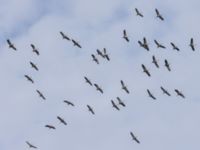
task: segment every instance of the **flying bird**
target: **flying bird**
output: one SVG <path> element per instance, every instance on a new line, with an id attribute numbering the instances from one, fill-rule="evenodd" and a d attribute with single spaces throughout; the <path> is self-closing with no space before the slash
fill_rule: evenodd
<path id="1" fill-rule="evenodd" d="M 166 89 L 161 86 L 162 87 L 160 87 L 164 94 L 169 95 L 167 96 L 171 96 L 171 95 Z"/>
<path id="2" fill-rule="evenodd" d="M 129 38 L 128 38 L 125 28 L 123 31 L 123 38 L 128 42 L 129 42 Z"/>
<path id="3" fill-rule="evenodd" d="M 107 53 L 106 48 L 103 49 L 104 54 L 103 54 L 105 58 L 109 61 L 110 61 L 110 58 L 108 54 Z"/>
<path id="4" fill-rule="evenodd" d="M 128 89 L 122 80 L 120 82 L 123 90 L 128 94 L 129 94 L 129 90 Z"/>
<path id="5" fill-rule="evenodd" d="M 171 70 L 170 66 L 167 60 L 165 59 L 164 63 L 165 61 L 165 67 L 169 70 L 167 71 L 171 71 Z"/>
<path id="6" fill-rule="evenodd" d="M 98 49 L 96 50 L 98 55 L 100 55 L 103 59 L 105 57 L 103 53 Z"/>
<path id="7" fill-rule="evenodd" d="M 130 132 L 130 134 L 133 140 L 137 142 L 139 145 L 140 143 L 140 142 L 132 132 Z"/>
<path id="8" fill-rule="evenodd" d="M 88 110 L 94 115 L 95 114 L 91 106 L 87 105 Z"/>
<path id="9" fill-rule="evenodd" d="M 190 43 L 190 45 L 189 45 L 194 52 L 195 50 L 194 42 L 193 38 L 191 38 Z"/>
<path id="10" fill-rule="evenodd" d="M 8 39 L 7 38 L 7 42 L 9 46 L 9 48 L 11 48 L 16 51 L 17 50 L 13 43 L 10 43 L 12 42 Z"/>
<path id="11" fill-rule="evenodd" d="M 123 106 L 124 108 L 126 106 L 122 100 L 118 97 L 117 98 L 119 105 Z"/>
<path id="12" fill-rule="evenodd" d="M 94 86 L 95 86 L 97 91 L 101 92 L 103 95 L 103 91 L 99 86 L 99 85 L 95 83 Z"/>
<path id="13" fill-rule="evenodd" d="M 38 148 L 30 143 L 31 142 L 26 141 L 26 144 L 30 147 L 28 148 L 32 148 L 36 149 Z"/>
<path id="14" fill-rule="evenodd" d="M 55 131 L 56 128 L 54 126 L 50 125 L 46 125 L 44 126 L 50 129 L 54 129 Z"/>
<path id="15" fill-rule="evenodd" d="M 151 93 L 149 89 L 147 89 L 147 94 L 148 92 L 149 97 L 155 100 L 156 100 L 156 97 Z"/>
<path id="16" fill-rule="evenodd" d="M 46 99 L 42 93 L 38 90 L 35 91 L 38 93 L 39 97 L 40 97 L 44 100 L 46 100 Z"/>
<path id="17" fill-rule="evenodd" d="M 157 46 L 157 48 L 161 48 L 165 49 L 166 47 L 158 42 L 159 41 L 155 40 L 154 41 Z"/>
<path id="18" fill-rule="evenodd" d="M 75 47 L 76 46 L 80 48 L 82 48 L 80 44 L 76 41 L 73 39 L 72 40 L 72 41 Z"/>
<path id="19" fill-rule="evenodd" d="M 30 60 L 30 63 L 31 67 L 35 69 L 37 72 L 39 70 L 37 66 L 32 62 Z"/>
<path id="20" fill-rule="evenodd" d="M 143 72 L 146 73 L 150 78 L 151 75 L 147 69 L 144 64 L 142 64 Z"/>
<path id="21" fill-rule="evenodd" d="M 143 14 L 140 12 L 139 11 L 136 7 L 135 9 L 137 17 L 138 16 L 143 17 Z"/>
<path id="22" fill-rule="evenodd" d="M 142 47 L 148 51 L 149 51 L 149 47 L 146 39 L 144 36 L 143 41 L 144 42 L 138 41 L 138 42 L 140 46 L 141 47 Z"/>
<path id="23" fill-rule="evenodd" d="M 88 83 L 91 87 L 93 85 L 91 81 L 86 77 L 84 77 L 84 78 L 87 84 Z"/>
<path id="24" fill-rule="evenodd" d="M 95 61 L 98 65 L 99 63 L 99 62 L 95 55 L 93 54 L 91 54 L 91 55 L 93 59 L 93 61 Z"/>
<path id="25" fill-rule="evenodd" d="M 185 98 L 185 97 L 182 92 L 177 89 L 173 90 L 175 91 L 177 95 L 183 98 Z"/>
<path id="26" fill-rule="evenodd" d="M 119 111 L 120 110 L 118 106 L 115 104 L 113 100 L 111 100 L 112 106 Z"/>
<path id="27" fill-rule="evenodd" d="M 40 54 L 38 50 L 36 49 L 35 45 L 31 44 L 30 46 L 32 47 L 32 51 L 35 53 L 37 53 L 35 54 L 39 56 Z"/>
<path id="28" fill-rule="evenodd" d="M 158 62 L 153 54 L 152 59 L 152 63 L 155 64 L 156 67 L 159 68 Z"/>
<path id="29" fill-rule="evenodd" d="M 24 75 L 25 78 L 32 83 L 34 83 L 33 79 L 29 76 L 28 75 Z"/>
<path id="30" fill-rule="evenodd" d="M 58 116 L 57 115 L 57 119 L 62 123 L 65 125 L 67 125 L 67 124 L 64 119 Z"/>
<path id="31" fill-rule="evenodd" d="M 75 106 L 72 102 L 66 100 L 62 101 L 68 105 Z"/>
<path id="32" fill-rule="evenodd" d="M 173 49 L 179 51 L 181 50 L 175 45 L 175 44 L 171 42 L 172 43 L 170 43 Z"/>
<path id="33" fill-rule="evenodd" d="M 163 17 L 158 10 L 159 9 L 155 9 L 156 14 L 156 18 L 157 16 L 160 20 L 164 21 L 164 18 Z"/>
<path id="34" fill-rule="evenodd" d="M 60 32 L 60 33 L 63 39 L 65 39 L 69 41 L 70 41 L 70 38 L 67 36 L 61 31 Z"/>

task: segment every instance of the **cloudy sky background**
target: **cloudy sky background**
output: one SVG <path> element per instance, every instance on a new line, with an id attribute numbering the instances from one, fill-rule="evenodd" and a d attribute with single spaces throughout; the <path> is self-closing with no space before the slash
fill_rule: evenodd
<path id="1" fill-rule="evenodd" d="M 70 0 L 66 1 L 46 0 L 42 1 L 36 0 L 1 0 L 0 11 L 0 83 L 1 95 L 0 116 L 1 120 L 0 127 L 0 150 L 18 150 L 29 149 L 24 141 L 28 141 L 42 150 L 68 149 L 75 150 L 107 150 L 112 149 L 119 150 L 123 149 L 130 150 L 134 149 L 141 150 L 175 150 L 179 149 L 186 150 L 199 150 L 200 127 L 199 79 L 200 73 L 199 66 L 200 60 L 199 45 L 200 39 L 199 32 L 199 21 L 200 17 L 199 8 L 200 2 L 196 0 L 171 0 L 165 1 L 125 0 Z M 95 64 L 90 55 L 96 52 L 97 48 L 101 50 L 106 47 L 111 59 L 110 63 L 99 57 L 100 65 Z M 103 95 L 85 83 L 83 76 L 88 76 L 91 81 L 99 84 L 105 90 Z M 118 112 L 112 106 L 110 100 L 116 100 L 117 95 L 128 105 Z M 62 31 L 79 42 L 83 48 L 74 47 L 72 43 L 61 39 L 59 31 Z M 140 47 L 137 42 L 146 36 L 150 47 L 150 53 Z M 14 51 L 8 48 L 6 41 L 7 38 L 11 39 L 19 51 Z M 155 17 L 154 8 L 159 9 L 165 19 L 164 23 Z M 186 99 L 178 98 L 174 92 L 175 87 L 185 93 Z M 153 42 L 154 38 L 165 45 L 167 49 L 157 49 Z M 141 64 L 144 63 L 152 75 L 149 79 L 142 71 Z M 127 95 L 121 88 L 120 82 L 122 78 L 131 93 Z M 134 133 L 142 143 L 138 144 L 130 139 L 129 131 Z M 31 42 L 35 45 L 41 53 L 39 57 L 32 53 Z M 129 44 L 122 38 L 122 32 L 126 28 L 130 40 Z M 152 63 L 152 54 L 159 60 L 160 69 L 156 68 Z M 157 98 L 156 102 L 149 98 L 146 92 L 147 87 Z M 35 91 L 37 88 L 47 97 L 46 101 L 41 100 Z M 171 98 L 162 94 L 160 86 L 164 87 L 172 94 Z M 189 42 L 193 36 L 196 48 L 195 53 L 190 49 Z M 61 125 L 55 116 L 62 116 L 68 124 L 67 126 Z M 34 79 L 35 84 L 28 83 L 24 77 L 24 73 L 29 75 Z M 169 61 L 172 71 L 168 72 L 164 65 L 164 58 Z M 173 42 L 181 49 L 179 53 L 173 50 L 169 42 Z M 39 68 L 39 73 L 30 67 L 29 61 L 33 61 Z M 89 113 L 86 104 L 92 105 L 96 114 L 94 116 Z M 62 102 L 66 99 L 73 102 L 76 107 L 69 107 Z M 144 18 L 137 17 L 134 11 L 136 7 L 143 13 Z M 47 124 L 51 124 L 57 127 L 55 131 L 49 130 L 43 126 Z"/>

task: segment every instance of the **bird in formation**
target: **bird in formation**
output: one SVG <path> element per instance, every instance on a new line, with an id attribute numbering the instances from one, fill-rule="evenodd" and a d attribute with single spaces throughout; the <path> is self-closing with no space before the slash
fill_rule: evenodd
<path id="1" fill-rule="evenodd" d="M 32 62 L 30 60 L 30 63 L 31 67 L 35 69 L 37 72 L 39 70 L 37 66 Z"/>
<path id="2" fill-rule="evenodd" d="M 124 28 L 123 33 L 123 38 L 128 42 L 129 42 L 129 38 L 128 38 L 126 30 Z"/>
<path id="3" fill-rule="evenodd" d="M 128 94 L 130 93 L 127 87 L 122 80 L 120 82 L 123 90 Z"/>
<path id="4" fill-rule="evenodd" d="M 65 39 L 69 41 L 70 41 L 70 38 L 67 36 L 61 31 L 60 32 L 60 33 L 63 39 Z"/>
<path id="5" fill-rule="evenodd" d="M 175 91 L 177 95 L 183 98 L 185 98 L 185 97 L 182 92 L 177 89 L 173 90 Z"/>
<path id="6" fill-rule="evenodd" d="M 84 77 L 84 78 L 86 82 L 87 83 L 91 86 L 93 86 L 92 82 L 86 77 Z"/>
<path id="7" fill-rule="evenodd" d="M 90 105 L 87 105 L 88 111 L 92 113 L 94 116 L 95 112 L 94 111 Z"/>
<path id="8" fill-rule="evenodd" d="M 156 67 L 159 68 L 158 62 L 153 54 L 152 59 L 152 63 L 155 64 Z M 144 69 L 144 68 L 143 67 L 143 69 Z"/>
<path id="9" fill-rule="evenodd" d="M 33 148 L 36 149 L 38 148 L 29 142 L 27 140 L 26 143 L 29 147 L 29 148 Z"/>
<path id="10" fill-rule="evenodd" d="M 101 89 L 99 85 L 95 83 L 94 85 L 96 88 L 96 90 L 103 94 L 103 92 L 102 87 Z"/>
<path id="11" fill-rule="evenodd" d="M 45 125 L 46 128 L 53 129 L 55 130 L 56 128 L 54 126 L 50 125 Z"/>
<path id="12" fill-rule="evenodd" d="M 99 62 L 95 55 L 93 54 L 91 54 L 93 61 L 97 63 L 98 65 L 99 63 Z"/>
<path id="13" fill-rule="evenodd" d="M 144 73 L 146 73 L 150 78 L 151 75 L 149 71 L 147 69 L 143 63 L 142 65 L 141 65 Z"/>
<path id="14" fill-rule="evenodd" d="M 195 50 L 194 41 L 192 37 L 190 40 L 190 45 L 189 45 L 194 52 Z"/>
<path id="15" fill-rule="evenodd" d="M 38 50 L 36 49 L 35 45 L 31 44 L 30 46 L 32 47 L 32 52 L 39 56 L 40 54 Z"/>
<path id="16" fill-rule="evenodd" d="M 38 93 L 39 97 L 40 97 L 44 100 L 46 100 L 46 99 L 42 93 L 38 90 L 35 91 Z"/>
<path id="17" fill-rule="evenodd" d="M 173 49 L 177 51 L 180 51 L 180 49 L 172 42 L 170 43 Z"/>
<path id="18" fill-rule="evenodd" d="M 64 119 L 59 116 L 57 116 L 57 118 L 62 124 L 67 125 L 67 124 Z"/>
<path id="19" fill-rule="evenodd" d="M 164 18 L 163 17 L 158 10 L 159 9 L 155 9 L 156 15 L 156 17 L 163 21 L 164 21 Z"/>
<path id="20" fill-rule="evenodd" d="M 143 41 L 144 42 L 138 41 L 138 42 L 140 46 L 141 47 L 142 47 L 148 51 L 149 51 L 149 47 L 146 39 L 144 36 Z"/>
<path id="21" fill-rule="evenodd" d="M 120 110 L 118 106 L 117 106 L 113 100 L 111 100 L 112 105 L 115 109 L 119 111 Z"/>
<path id="22" fill-rule="evenodd" d="M 165 61 L 165 67 L 166 67 L 168 71 L 172 71 L 171 70 L 170 66 L 167 60 L 165 58 L 164 63 Z"/>
<path id="23" fill-rule="evenodd" d="M 133 133 L 134 132 L 130 132 L 130 134 L 132 138 L 132 140 L 133 140 L 139 144 L 140 144 L 140 142 L 137 138 Z"/>
<path id="24" fill-rule="evenodd" d="M 73 39 L 72 40 L 72 41 L 75 47 L 76 45 L 78 48 L 82 48 L 80 44 L 76 41 Z"/>
<path id="25" fill-rule="evenodd" d="M 28 75 L 24 75 L 25 78 L 32 83 L 34 83 L 33 79 L 29 76 Z"/>
<path id="26" fill-rule="evenodd" d="M 7 42 L 9 46 L 9 48 L 11 48 L 16 51 L 18 49 L 13 45 L 15 44 L 11 43 L 12 42 L 8 39 L 7 38 Z"/>
<path id="27" fill-rule="evenodd" d="M 156 100 L 156 97 L 151 93 L 149 89 L 147 89 L 147 94 L 148 92 L 149 97 L 155 100 Z"/>
<path id="28" fill-rule="evenodd" d="M 123 106 L 124 108 L 126 106 L 124 102 L 118 97 L 117 98 L 119 105 Z"/>
<path id="29" fill-rule="evenodd" d="M 137 16 L 142 17 L 143 17 L 143 14 L 136 8 L 135 7 L 136 14 Z"/>
<path id="30" fill-rule="evenodd" d="M 166 89 L 161 86 L 162 87 L 160 87 L 164 94 L 169 95 L 167 96 L 171 96 L 171 95 Z"/>
<path id="31" fill-rule="evenodd" d="M 155 44 L 156 44 L 157 48 L 161 48 L 165 49 L 166 47 L 158 42 L 157 40 L 154 40 Z"/>
<path id="32" fill-rule="evenodd" d="M 72 102 L 65 100 L 63 102 L 70 106 L 75 106 Z"/>

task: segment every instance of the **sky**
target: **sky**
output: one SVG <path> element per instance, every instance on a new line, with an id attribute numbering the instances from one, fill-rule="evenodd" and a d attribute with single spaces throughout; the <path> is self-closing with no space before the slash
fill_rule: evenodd
<path id="1" fill-rule="evenodd" d="M 24 142 L 28 141 L 42 150 L 68 149 L 75 150 L 108 150 L 112 149 L 119 150 L 123 149 L 130 150 L 134 149 L 141 150 L 175 150 L 179 149 L 186 150 L 199 150 L 200 126 L 199 110 L 200 105 L 199 96 L 200 82 L 199 78 L 200 72 L 198 65 L 200 61 L 199 49 L 200 45 L 199 24 L 200 17 L 199 8 L 200 2 L 196 0 L 170 0 L 166 1 L 152 0 L 67 0 L 0 0 L 0 83 L 1 95 L 0 116 L 1 120 L 0 127 L 0 150 L 26 150 L 30 147 Z M 106 48 L 111 60 L 107 61 L 98 56 L 99 66 L 92 60 L 91 54 L 96 54 L 96 49 L 101 49 Z M 61 39 L 60 31 L 79 42 L 83 48 L 73 46 L 72 42 Z M 115 110 L 111 104 L 111 100 L 117 102 L 116 97 L 120 97 L 127 107 L 120 107 L 120 111 Z M 93 83 L 97 83 L 104 91 L 103 95 L 94 88 L 88 85 L 84 79 L 86 75 Z M 150 48 L 149 52 L 139 46 L 138 41 L 142 39 L 146 37 Z M 120 80 L 124 81 L 131 94 L 125 93 L 121 88 Z M 158 49 L 154 43 L 155 39 L 167 47 L 166 49 Z M 8 38 L 16 46 L 17 51 L 10 49 L 6 41 Z M 155 9 L 156 7 L 166 20 L 162 21 L 156 17 Z M 155 55 L 160 66 L 159 70 L 152 63 L 152 55 Z M 177 96 L 173 89 L 178 89 L 185 94 L 185 99 Z M 33 53 L 30 44 L 34 44 L 40 53 L 39 57 Z M 192 51 L 188 44 L 193 36 L 196 50 Z M 143 71 L 141 65 L 145 65 L 151 73 L 150 79 Z M 125 28 L 131 42 L 126 42 L 122 37 Z M 163 66 L 166 58 L 171 66 L 171 73 Z M 180 49 L 179 53 L 171 48 L 170 42 L 174 42 Z M 170 92 L 171 96 L 167 96 L 162 93 L 160 86 L 164 87 Z M 131 139 L 130 132 L 134 133 L 141 143 L 137 143 Z M 36 89 L 40 90 L 46 98 L 45 102 L 38 96 Z M 138 9 L 144 14 L 143 18 L 137 17 L 134 8 Z M 64 118 L 67 123 L 66 127 L 58 121 L 57 116 Z M 62 100 L 68 100 L 74 103 L 75 107 L 67 106 Z M 149 89 L 157 99 L 153 100 L 147 94 L 146 89 Z M 24 76 L 26 74 L 33 78 L 34 84 L 29 83 Z M 38 66 L 39 71 L 35 71 L 30 65 L 30 60 Z M 56 130 L 50 130 L 44 127 L 47 124 L 55 125 Z M 88 104 L 95 110 L 95 115 L 91 114 L 87 108 Z"/>

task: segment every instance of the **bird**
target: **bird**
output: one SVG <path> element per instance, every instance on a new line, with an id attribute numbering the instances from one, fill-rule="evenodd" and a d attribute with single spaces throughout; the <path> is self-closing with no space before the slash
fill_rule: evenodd
<path id="1" fill-rule="evenodd" d="M 65 125 L 67 125 L 67 124 L 64 119 L 58 116 L 57 115 L 57 119 L 62 123 Z"/>
<path id="2" fill-rule="evenodd" d="M 130 93 L 123 81 L 121 80 L 120 82 L 123 90 L 128 94 Z"/>
<path id="3" fill-rule="evenodd" d="M 98 49 L 96 50 L 98 55 L 100 55 L 103 59 L 105 57 L 103 53 Z"/>
<path id="4" fill-rule="evenodd" d="M 124 108 L 126 106 L 122 100 L 118 97 L 117 98 L 119 105 L 123 106 Z"/>
<path id="5" fill-rule="evenodd" d="M 177 89 L 173 90 L 175 91 L 177 95 L 183 98 L 185 98 L 185 97 L 182 92 Z"/>
<path id="6" fill-rule="evenodd" d="M 69 41 L 70 41 L 70 38 L 67 36 L 61 31 L 60 32 L 60 33 L 63 39 L 65 39 Z"/>
<path id="7" fill-rule="evenodd" d="M 32 51 L 35 53 L 37 53 L 35 54 L 39 56 L 40 54 L 38 50 L 36 49 L 35 45 L 31 44 L 29 45 L 32 47 Z"/>
<path id="8" fill-rule="evenodd" d="M 118 106 L 115 104 L 113 100 L 111 100 L 112 105 L 115 109 L 119 111 L 120 110 Z"/>
<path id="9" fill-rule="evenodd" d="M 159 41 L 155 40 L 154 41 L 157 46 L 157 48 L 161 48 L 165 49 L 166 47 L 158 42 Z"/>
<path id="10" fill-rule="evenodd" d="M 156 18 L 157 16 L 160 20 L 164 21 L 164 18 L 163 17 L 158 10 L 159 9 L 155 9 L 156 14 Z"/>
<path id="11" fill-rule="evenodd" d="M 31 142 L 26 141 L 26 144 L 30 147 L 28 148 L 32 148 L 36 149 L 38 148 L 30 143 Z"/>
<path id="12" fill-rule="evenodd" d="M 128 38 L 125 28 L 123 31 L 123 38 L 128 42 L 129 42 L 129 38 Z"/>
<path id="13" fill-rule="evenodd" d="M 143 69 L 144 74 L 145 72 L 150 78 L 151 75 L 147 69 L 144 64 L 141 65 Z"/>
<path id="14" fill-rule="evenodd" d="M 29 76 L 28 75 L 24 75 L 25 78 L 32 83 L 34 83 L 33 79 Z"/>
<path id="15" fill-rule="evenodd" d="M 99 62 L 95 55 L 93 54 L 91 54 L 91 55 L 93 59 L 93 61 L 95 61 L 98 65 L 99 63 Z"/>
<path id="16" fill-rule="evenodd" d="M 80 48 L 82 48 L 80 44 L 76 41 L 73 39 L 72 40 L 72 41 L 75 47 L 76 46 Z"/>
<path id="17" fill-rule="evenodd" d="M 32 62 L 30 60 L 30 64 L 32 67 L 33 68 L 37 71 L 39 70 L 37 66 Z"/>
<path id="18" fill-rule="evenodd" d="M 149 47 L 146 39 L 144 36 L 143 40 L 143 44 L 141 41 L 138 41 L 138 42 L 140 46 L 141 47 L 142 47 L 148 51 L 149 51 Z"/>
<path id="19" fill-rule="evenodd" d="M 95 86 L 97 91 L 101 92 L 103 95 L 103 90 L 100 88 L 98 84 L 94 83 L 94 87 Z"/>
<path id="20" fill-rule="evenodd" d="M 194 42 L 193 38 L 191 38 L 190 41 L 190 45 L 189 45 L 193 51 L 195 51 Z"/>
<path id="21" fill-rule="evenodd" d="M 139 145 L 140 143 L 140 142 L 132 132 L 130 132 L 130 134 L 133 140 L 137 142 Z"/>
<path id="22" fill-rule="evenodd" d="M 164 63 L 165 61 L 165 67 L 169 70 L 167 71 L 171 71 L 170 65 L 169 64 L 167 60 L 165 58 Z"/>
<path id="23" fill-rule="evenodd" d="M 140 12 L 139 11 L 136 7 L 135 9 L 137 17 L 138 16 L 143 17 L 143 14 Z"/>
<path id="24" fill-rule="evenodd" d="M 181 50 L 172 42 L 170 43 L 173 49 L 179 51 Z"/>
<path id="25" fill-rule="evenodd" d="M 44 100 L 46 100 L 46 99 L 42 93 L 38 90 L 35 91 L 38 93 L 39 97 L 40 97 Z"/>
<path id="26" fill-rule="evenodd" d="M 50 125 L 46 125 L 44 126 L 50 129 L 54 129 L 55 131 L 56 128 L 54 126 Z"/>
<path id="27" fill-rule="evenodd" d="M 147 89 L 147 94 L 148 92 L 149 97 L 155 100 L 156 100 L 156 97 L 151 93 L 149 89 Z"/>
<path id="28" fill-rule="evenodd" d="M 91 86 L 93 86 L 92 82 L 85 76 L 84 77 L 84 78 L 86 82 L 87 83 Z"/>
<path id="29" fill-rule="evenodd" d="M 94 115 L 95 113 L 90 105 L 87 105 L 88 110 Z"/>
<path id="30" fill-rule="evenodd" d="M 110 58 L 108 54 L 107 53 L 106 48 L 103 49 L 104 55 L 103 53 L 105 59 L 106 58 L 109 62 L 110 60 Z"/>
<path id="31" fill-rule="evenodd" d="M 152 57 L 153 62 L 152 60 L 152 63 L 155 64 L 156 67 L 159 68 L 159 66 L 157 61 L 154 55 Z"/>
<path id="32" fill-rule="evenodd" d="M 171 95 L 166 89 L 161 86 L 162 87 L 160 87 L 164 94 L 169 95 L 167 96 L 171 96 Z"/>
<path id="33" fill-rule="evenodd" d="M 7 42 L 9 46 L 9 48 L 11 48 L 16 51 L 18 49 L 13 45 L 15 44 L 11 43 L 12 42 L 8 39 L 7 38 Z"/>
<path id="34" fill-rule="evenodd" d="M 75 106 L 72 102 L 66 100 L 62 101 L 68 105 Z"/>

